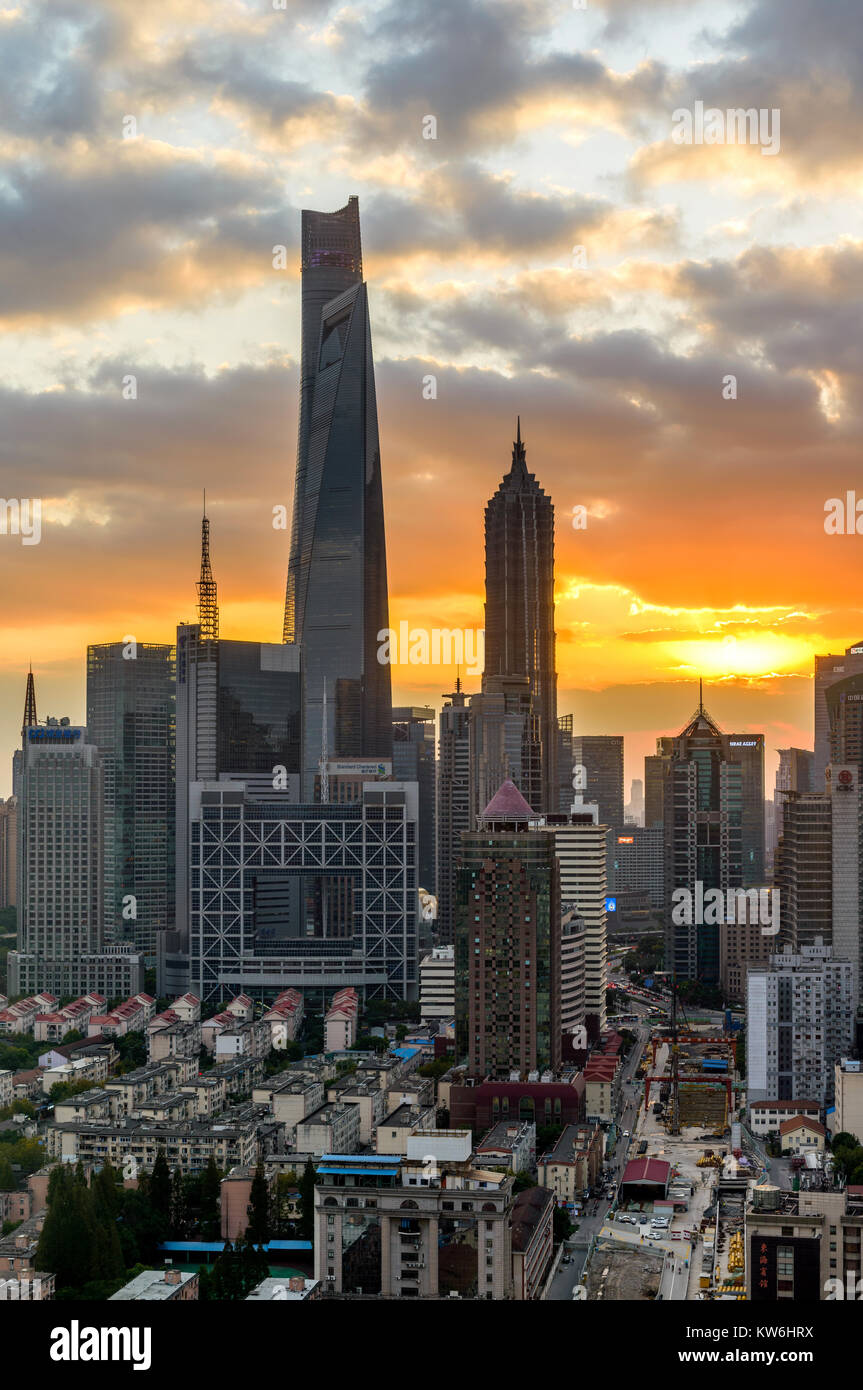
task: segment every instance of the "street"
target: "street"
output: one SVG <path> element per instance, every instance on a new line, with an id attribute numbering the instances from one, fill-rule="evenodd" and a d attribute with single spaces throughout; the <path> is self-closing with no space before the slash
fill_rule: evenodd
<path id="1" fill-rule="evenodd" d="M 624 1065 L 621 1088 L 622 1109 L 617 1122 L 619 1136 L 613 1157 L 608 1160 L 606 1165 L 615 1183 L 619 1183 L 628 1156 L 640 1098 L 640 1088 L 633 1078 L 642 1056 L 649 1029 L 637 1024 L 633 1029 L 637 1039 Z M 601 1198 L 595 1215 L 593 1198 L 586 1202 L 582 1213 L 576 1221 L 577 1230 L 572 1237 L 578 1245 L 570 1244 L 569 1251 L 573 1258 L 572 1265 L 560 1265 L 546 1297 L 550 1301 L 571 1300 L 574 1287 L 579 1281 L 586 1260 L 588 1248 L 593 1237 L 602 1227 L 612 1203 L 607 1198 Z M 624 1130 L 630 1130 L 629 1138 L 621 1137 Z"/>

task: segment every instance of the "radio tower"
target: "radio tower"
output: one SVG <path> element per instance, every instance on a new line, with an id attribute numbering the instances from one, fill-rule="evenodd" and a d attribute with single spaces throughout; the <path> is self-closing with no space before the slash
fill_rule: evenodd
<path id="1" fill-rule="evenodd" d="M 22 730 L 22 736 L 26 729 L 37 725 L 37 716 L 34 679 L 31 662 L 27 678 Z"/>
<path id="2" fill-rule="evenodd" d="M 204 491 L 204 509 L 202 521 L 202 541 L 200 578 L 197 585 L 200 638 L 201 643 L 217 643 L 219 634 L 219 620 L 217 596 L 217 586 L 212 572 L 209 549 L 209 521 L 206 514 L 206 495 Z"/>

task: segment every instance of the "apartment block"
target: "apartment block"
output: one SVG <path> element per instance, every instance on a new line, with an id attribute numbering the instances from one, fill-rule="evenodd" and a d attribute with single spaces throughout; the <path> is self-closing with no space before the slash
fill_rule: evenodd
<path id="1" fill-rule="evenodd" d="M 513 1206 L 512 1177 L 474 1167 L 470 1161 L 470 1135 L 463 1136 L 459 1159 L 439 1159 L 434 1156 L 434 1136 L 422 1135 L 414 1144 L 426 1157 L 373 1155 L 324 1155 L 317 1165 L 318 1179 L 315 1190 L 315 1276 L 335 1294 L 356 1292 L 389 1298 L 438 1298 L 451 1293 L 502 1300 L 514 1297 L 510 1219 Z"/>

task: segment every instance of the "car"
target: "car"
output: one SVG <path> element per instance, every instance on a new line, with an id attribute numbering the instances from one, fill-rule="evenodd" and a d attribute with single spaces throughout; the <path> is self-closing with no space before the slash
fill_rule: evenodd
<path id="1" fill-rule="evenodd" d="M 630 1136 L 630 1131 L 627 1129 L 623 1131 L 622 1136 L 624 1138 L 629 1138 Z"/>

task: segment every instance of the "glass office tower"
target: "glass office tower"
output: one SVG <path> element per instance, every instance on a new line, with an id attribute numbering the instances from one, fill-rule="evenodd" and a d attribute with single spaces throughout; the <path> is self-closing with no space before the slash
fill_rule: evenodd
<path id="1" fill-rule="evenodd" d="M 171 645 L 119 642 L 89 646 L 87 654 L 87 737 L 100 751 L 104 767 L 104 941 L 125 942 L 148 954 L 155 954 L 157 931 L 174 928 L 175 913 L 175 651 Z"/>
<path id="2" fill-rule="evenodd" d="M 377 660 L 379 631 L 388 626 L 386 560 L 378 424 L 367 293 L 363 280 L 358 201 L 352 196 L 345 208 L 331 214 L 302 212 L 302 329 L 300 407 L 294 512 L 284 620 L 284 641 L 302 646 L 304 686 L 303 711 L 302 795 L 311 802 L 315 777 L 324 749 L 330 758 L 391 757 L 392 747 L 390 668 Z"/>

